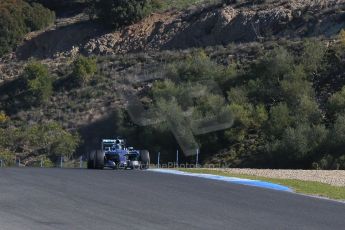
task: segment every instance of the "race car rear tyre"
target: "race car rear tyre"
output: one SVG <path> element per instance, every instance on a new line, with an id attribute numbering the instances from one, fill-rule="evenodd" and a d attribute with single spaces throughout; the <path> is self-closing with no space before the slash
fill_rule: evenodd
<path id="1" fill-rule="evenodd" d="M 149 151 L 147 150 L 141 150 L 140 152 L 141 168 L 142 169 L 148 169 L 150 165 L 150 158 Z"/>
<path id="2" fill-rule="evenodd" d="M 97 169 L 104 169 L 104 159 L 105 155 L 103 151 L 101 150 L 97 150 L 95 151 L 95 155 L 94 168 Z"/>
<path id="3" fill-rule="evenodd" d="M 95 169 L 95 160 L 94 162 L 95 156 L 95 151 L 92 151 L 88 153 L 87 158 L 87 168 L 90 169 Z"/>

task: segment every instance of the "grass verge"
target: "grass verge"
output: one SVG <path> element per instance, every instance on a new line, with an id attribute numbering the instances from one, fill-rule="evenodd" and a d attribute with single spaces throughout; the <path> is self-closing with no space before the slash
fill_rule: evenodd
<path id="1" fill-rule="evenodd" d="M 243 174 L 236 174 L 228 172 L 214 170 L 206 169 L 178 169 L 181 171 L 192 173 L 204 173 L 223 176 L 234 177 L 249 179 L 265 181 L 274 183 L 289 187 L 298 193 L 324 197 L 332 199 L 340 200 L 345 201 L 345 187 L 333 186 L 325 183 L 309 181 L 305 181 L 292 179 L 283 179 L 255 176 Z"/>

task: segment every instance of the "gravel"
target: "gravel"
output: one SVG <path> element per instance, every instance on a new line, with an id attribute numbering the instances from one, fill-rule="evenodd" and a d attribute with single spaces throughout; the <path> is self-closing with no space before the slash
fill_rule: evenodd
<path id="1" fill-rule="evenodd" d="M 325 183 L 336 186 L 340 186 L 345 187 L 345 170 L 287 170 L 282 170 L 260 169 L 238 169 L 229 168 L 225 169 L 211 169 L 214 170 L 218 170 L 238 174 L 245 174 L 249 175 L 267 177 L 271 178 L 288 179 L 295 179 L 307 181 L 313 181 Z"/>

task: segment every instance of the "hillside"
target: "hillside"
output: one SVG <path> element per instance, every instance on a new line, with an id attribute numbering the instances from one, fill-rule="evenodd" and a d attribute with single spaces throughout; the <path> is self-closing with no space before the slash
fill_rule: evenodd
<path id="1" fill-rule="evenodd" d="M 81 134 L 75 157 L 96 146 L 100 138 L 122 135 L 128 137 L 130 143 L 147 148 L 154 153 L 161 151 L 165 162 L 174 159 L 177 143 L 167 124 L 159 124 L 143 127 L 134 124 L 124 109 L 127 103 L 119 95 L 122 89 L 127 89 L 139 97 L 145 108 L 154 105 L 159 107 L 161 117 L 180 110 L 185 114 L 192 114 L 192 121 L 213 113 L 235 120 L 232 127 L 213 133 L 198 135 L 196 140 L 201 148 L 203 162 L 223 162 L 237 167 L 330 168 L 345 168 L 345 157 L 341 150 L 344 145 L 341 132 L 344 106 L 344 65 L 345 35 L 340 32 L 345 26 L 345 0 L 320 1 L 304 0 L 282 1 L 266 1 L 260 3 L 241 1 L 227 5 L 219 2 L 197 3 L 179 0 L 180 7 L 166 5 L 138 22 L 116 30 L 112 30 L 101 25 L 95 20 L 90 20 L 83 10 L 73 10 L 71 14 L 63 15 L 60 8 L 54 25 L 27 34 L 13 52 L 7 54 L 0 59 L 0 109 L 7 118 L 2 124 L 4 133 L 18 129 L 30 130 L 29 126 L 55 122 L 68 132 Z M 47 66 L 52 82 L 52 94 L 43 102 L 28 102 L 27 74 L 24 70 L 33 59 Z M 0 142 L 7 155 L 15 152 L 25 159 L 47 153 L 23 137 L 17 137 L 13 134 L 13 139 Z M 210 93 L 193 102 L 186 102 L 183 95 L 190 90 L 200 90 L 203 86 L 200 80 L 210 80 L 218 82 L 222 95 L 228 99 L 225 105 L 219 96 Z M 96 61 L 97 70 L 87 75 L 90 80 L 79 85 L 74 82 L 76 63 L 81 54 Z M 134 84 L 132 89 L 128 82 L 131 77 L 150 78 L 156 75 L 163 76 L 164 80 L 151 80 Z M 172 95 L 183 102 L 181 107 L 175 107 L 171 100 Z M 20 148 L 11 148 L 11 141 L 20 140 Z M 191 156 L 183 159 L 187 161 L 194 160 Z M 175 120 L 179 119 L 181 115 L 175 114 Z"/>
<path id="2" fill-rule="evenodd" d="M 250 42 L 275 40 L 283 38 L 293 40 L 309 37 L 318 37 L 329 39 L 338 34 L 340 29 L 344 27 L 344 19 L 345 1 L 321 1 L 317 4 L 313 1 L 295 0 L 293 1 L 267 1 L 267 3 L 259 4 L 244 3 L 225 6 L 221 4 L 192 7 L 184 11 L 170 10 L 163 12 L 154 13 L 140 22 L 119 31 L 109 32 L 103 29 L 97 24 L 86 21 L 86 17 L 69 18 L 58 21 L 56 27 L 42 33 L 37 33 L 29 37 L 28 41 L 17 49 L 16 56 L 20 59 L 26 59 L 32 57 L 43 59 L 55 57 L 61 55 L 65 52 L 69 53 L 75 50 L 88 55 L 112 55 L 122 53 L 182 49 L 222 45 L 225 46 L 232 43 L 246 43 Z"/>

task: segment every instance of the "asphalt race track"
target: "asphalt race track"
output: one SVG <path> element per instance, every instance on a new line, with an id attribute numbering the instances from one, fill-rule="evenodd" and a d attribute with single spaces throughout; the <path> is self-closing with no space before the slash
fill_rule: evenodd
<path id="1" fill-rule="evenodd" d="M 293 193 L 277 191 L 192 177 L 157 173 L 148 171 L 126 171 L 70 169 L 42 169 L 15 168 L 11 169 L 0 169 L 0 230 L 34 230 L 61 229 L 65 230 L 76 229 L 113 229 L 120 230 L 125 229 L 156 230 L 173 229 L 180 230 L 203 229 L 207 230 L 226 229 L 232 230 L 241 229 L 310 229 L 314 230 L 321 229 L 345 229 L 345 204 L 337 202 L 298 195 Z"/>

